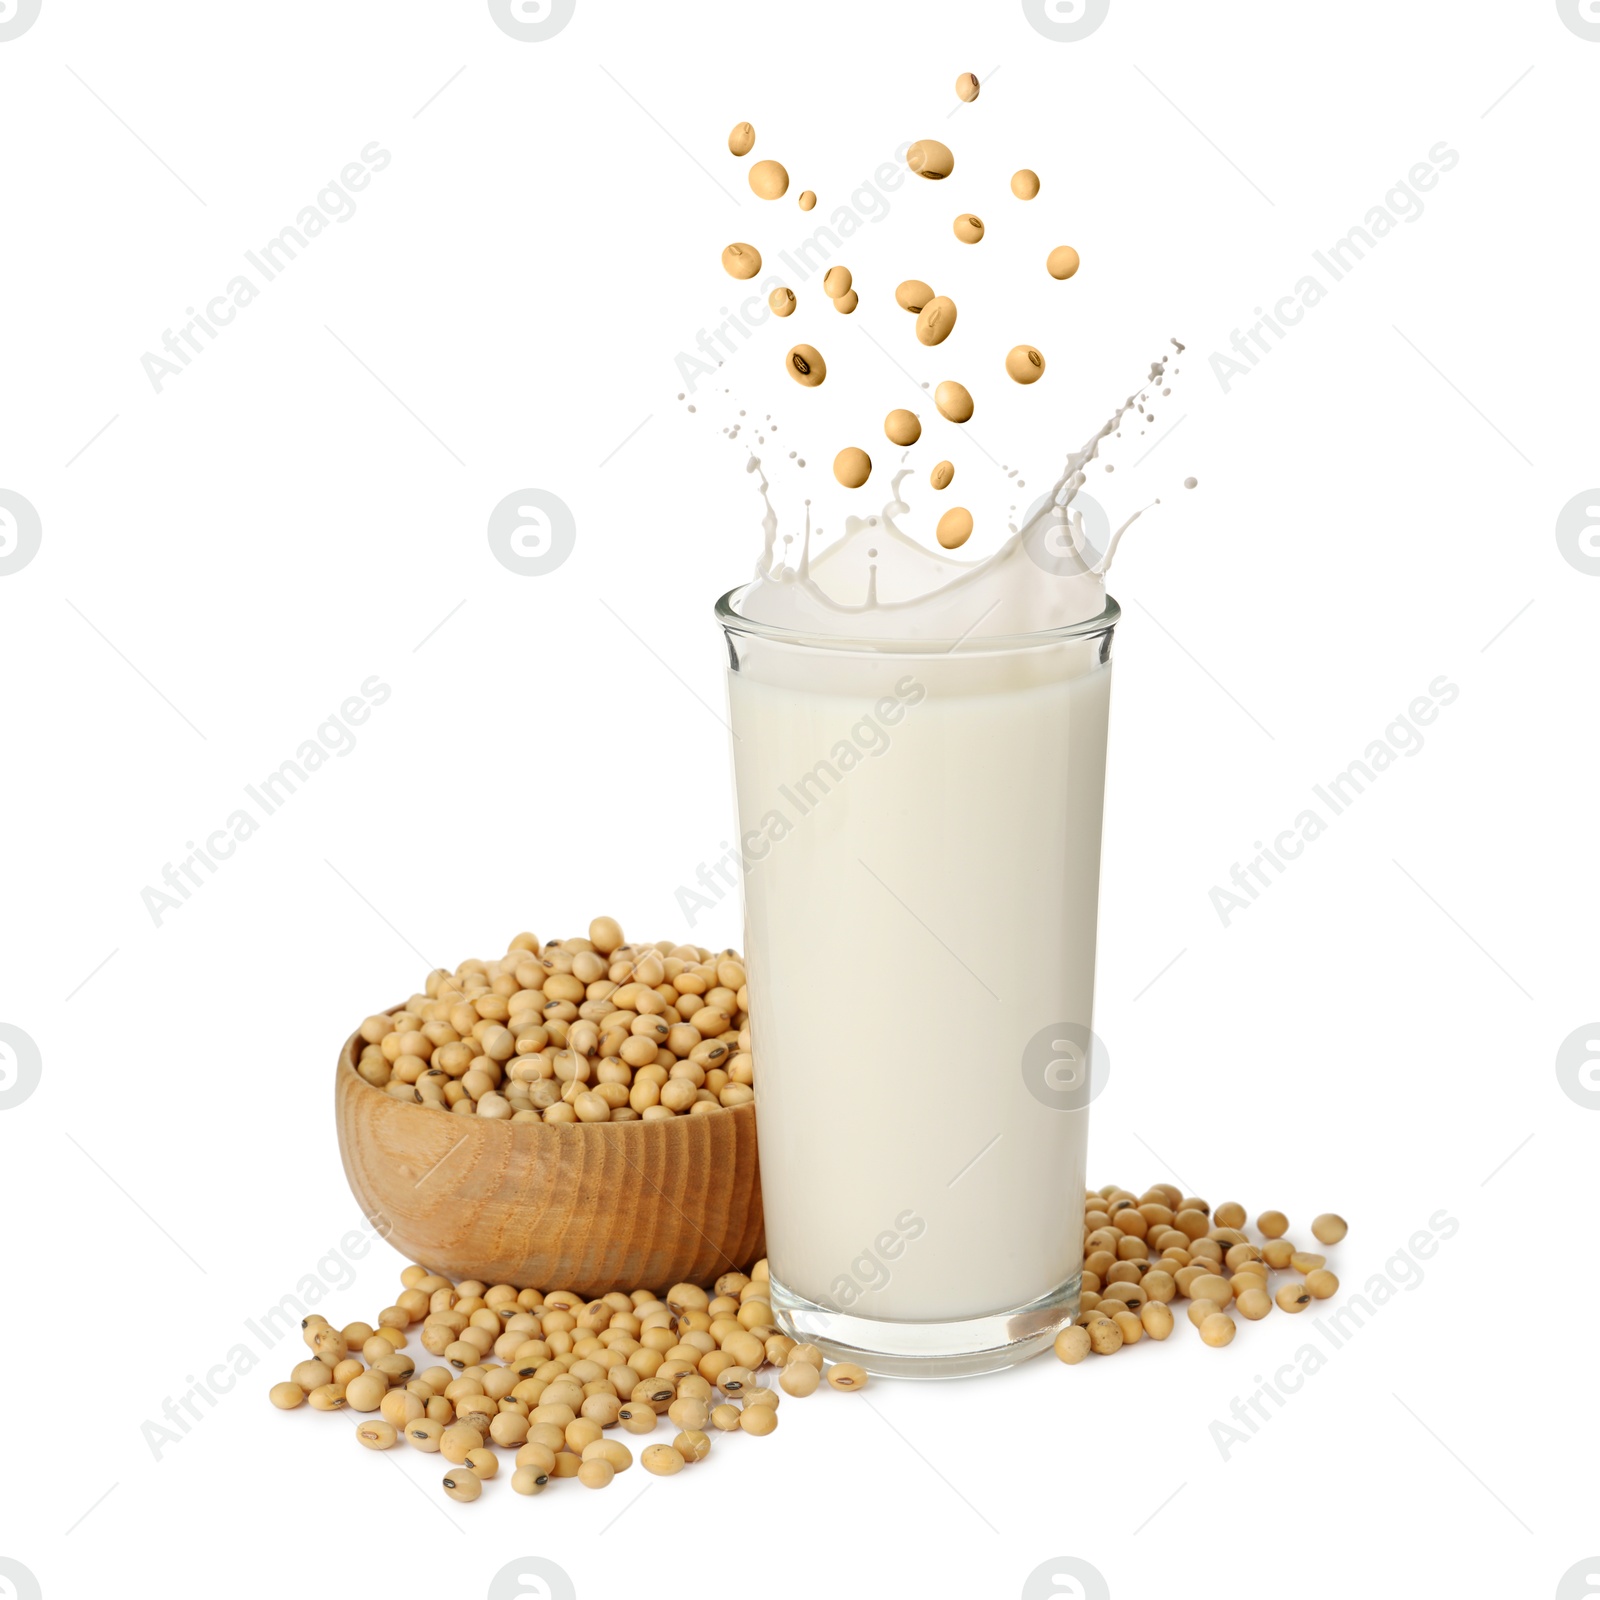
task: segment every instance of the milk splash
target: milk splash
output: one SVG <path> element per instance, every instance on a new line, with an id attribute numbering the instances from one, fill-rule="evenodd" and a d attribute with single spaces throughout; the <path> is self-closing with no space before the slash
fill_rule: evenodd
<path id="1" fill-rule="evenodd" d="M 1117 434 L 1125 416 L 1163 385 L 1169 365 L 1185 348 L 1173 339 L 1173 352 L 1152 363 L 1144 384 L 1130 394 L 1080 450 L 1070 452 L 1052 488 L 1036 500 L 1003 546 L 985 559 L 968 563 L 909 538 L 897 523 L 912 510 L 900 488 L 913 469 L 903 464 L 891 479 L 892 498 L 874 518 L 847 517 L 844 535 L 813 558 L 809 501 L 798 561 L 789 562 L 787 546 L 779 550 L 779 519 L 760 458 L 751 452 L 745 469 L 757 479 L 763 503 L 764 544 L 753 581 L 733 596 L 734 610 L 749 620 L 808 634 L 889 641 L 948 641 L 1044 632 L 1094 618 L 1106 609 L 1105 579 L 1125 531 L 1151 507 L 1142 507 L 1119 525 L 1098 555 L 1087 542 L 1082 511 L 1073 505 L 1105 440 Z"/>

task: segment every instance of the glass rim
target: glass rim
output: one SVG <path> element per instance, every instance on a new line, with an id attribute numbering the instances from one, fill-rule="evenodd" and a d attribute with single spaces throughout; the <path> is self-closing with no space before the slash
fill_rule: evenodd
<path id="1" fill-rule="evenodd" d="M 744 617 L 733 608 L 734 597 L 750 586 L 746 582 L 722 594 L 713 605 L 716 618 L 726 631 L 742 633 L 778 643 L 850 653 L 901 654 L 988 654 L 1042 647 L 1066 641 L 1089 638 L 1112 631 L 1121 617 L 1121 606 L 1108 592 L 1104 609 L 1095 616 L 1052 629 L 1001 635 L 965 635 L 954 638 L 897 638 L 855 637 L 812 633 Z"/>

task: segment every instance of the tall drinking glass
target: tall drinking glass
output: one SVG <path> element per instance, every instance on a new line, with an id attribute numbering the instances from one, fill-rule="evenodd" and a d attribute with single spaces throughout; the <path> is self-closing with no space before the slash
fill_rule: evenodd
<path id="1" fill-rule="evenodd" d="M 936 1378 L 998 1369 L 1033 1355 L 1076 1315 L 1080 1283 L 1100 847 L 1115 602 L 1078 625 L 1019 637 L 909 642 L 808 636 L 740 617 L 736 590 L 716 604 L 730 654 L 728 683 L 745 897 L 745 936 L 772 1309 L 787 1332 L 876 1372 Z"/>

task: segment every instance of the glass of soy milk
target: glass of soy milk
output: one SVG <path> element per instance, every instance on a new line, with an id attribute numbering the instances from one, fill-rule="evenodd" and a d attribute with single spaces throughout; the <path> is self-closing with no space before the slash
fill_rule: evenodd
<path id="1" fill-rule="evenodd" d="M 1040 616 L 1006 597 L 1059 589 L 1022 537 L 980 568 L 950 562 L 880 524 L 791 573 L 766 571 L 716 604 L 728 647 L 731 724 L 745 894 L 747 960 L 772 1308 L 787 1332 L 877 1373 L 941 1378 L 1003 1368 L 1036 1353 L 1075 1317 L 1080 1284 L 1102 813 L 1115 603 L 1080 567 L 1070 604 Z M 896 563 L 903 592 L 935 591 L 936 604 L 881 603 L 880 568 Z M 853 607 L 831 603 L 822 581 L 868 597 Z"/>

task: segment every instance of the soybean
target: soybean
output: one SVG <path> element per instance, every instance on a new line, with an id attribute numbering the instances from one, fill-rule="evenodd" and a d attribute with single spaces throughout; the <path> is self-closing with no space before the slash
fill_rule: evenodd
<path id="1" fill-rule="evenodd" d="M 956 506 L 945 512 L 940 518 L 936 526 L 937 541 L 944 549 L 955 549 L 963 546 L 972 533 L 974 525 L 972 514 L 964 507 Z"/>
<path id="2" fill-rule="evenodd" d="M 768 200 L 774 200 L 782 197 L 788 189 L 789 177 L 786 169 L 777 161 L 769 159 L 756 162 L 749 170 L 748 179 L 750 188 L 758 197 Z"/>
<path id="3" fill-rule="evenodd" d="M 680 1455 L 686 1464 L 692 1464 L 705 1459 L 710 1454 L 711 1442 L 707 1434 L 699 1429 L 689 1429 L 679 1433 L 674 1440 L 672 1448 Z"/>
<path id="4" fill-rule="evenodd" d="M 918 341 L 925 346 L 936 346 L 944 341 L 953 330 L 957 319 L 957 309 L 953 300 L 946 296 L 935 296 L 924 304 L 917 316 L 915 331 Z"/>
<path id="5" fill-rule="evenodd" d="M 458 1467 L 444 1477 L 443 1486 L 447 1495 L 454 1500 L 465 1503 L 476 1501 L 482 1494 L 482 1480 L 470 1468 Z"/>
<path id="6" fill-rule="evenodd" d="M 962 384 L 953 380 L 946 380 L 939 383 L 934 392 L 935 404 L 940 412 L 946 419 L 958 424 L 967 422 L 973 414 L 974 406 L 971 394 Z"/>
<path id="7" fill-rule="evenodd" d="M 641 1464 L 648 1473 L 660 1476 L 671 1476 L 681 1471 L 685 1464 L 683 1456 L 671 1445 L 657 1444 L 645 1448 L 640 1458 Z"/>
<path id="8" fill-rule="evenodd" d="M 1270 1313 L 1272 1302 L 1264 1287 L 1250 1287 L 1237 1295 L 1236 1304 L 1239 1313 L 1248 1320 L 1254 1321 L 1262 1319 Z"/>
<path id="9" fill-rule="evenodd" d="M 1344 1219 L 1336 1214 L 1326 1213 L 1316 1216 L 1311 1225 L 1312 1233 L 1321 1244 L 1332 1245 L 1341 1242 L 1347 1234 L 1348 1228 Z"/>
<path id="10" fill-rule="evenodd" d="M 925 139 L 915 141 L 908 147 L 906 159 L 908 168 L 915 174 L 928 180 L 941 180 L 949 176 L 954 166 L 954 156 L 948 147 L 937 140 Z"/>
<path id="11" fill-rule="evenodd" d="M 892 443 L 902 446 L 909 446 L 917 442 L 921 434 L 921 424 L 914 412 L 898 407 L 887 414 L 884 424 L 884 432 Z"/>
<path id="12" fill-rule="evenodd" d="M 826 365 L 819 351 L 809 344 L 797 344 L 788 351 L 785 360 L 787 369 L 792 377 L 804 387 L 817 387 L 824 381 L 826 376 Z"/>
<path id="13" fill-rule="evenodd" d="M 1149 1301 L 1140 1308 L 1139 1319 L 1144 1330 L 1153 1340 L 1161 1341 L 1170 1336 L 1174 1325 L 1174 1319 L 1168 1304 L 1156 1301 Z"/>
<path id="14" fill-rule="evenodd" d="M 451 1463 L 464 1464 L 469 1450 L 482 1448 L 484 1443 L 483 1436 L 475 1426 L 458 1422 L 443 1430 L 439 1442 L 439 1450 Z"/>
<path id="15" fill-rule="evenodd" d="M 350 1408 L 358 1412 L 367 1413 L 377 1411 L 389 1387 L 387 1380 L 380 1374 L 366 1372 L 346 1385 L 346 1401 Z"/>
<path id="16" fill-rule="evenodd" d="M 865 484 L 871 474 L 872 466 L 871 460 L 865 451 L 855 447 L 847 447 L 839 452 L 833 463 L 833 473 L 839 483 L 848 488 L 858 488 Z"/>
<path id="17" fill-rule="evenodd" d="M 931 286 L 921 280 L 907 279 L 898 284 L 895 293 L 896 303 L 902 308 L 915 314 L 920 313 L 929 302 L 935 298 L 935 293 Z"/>
<path id="18" fill-rule="evenodd" d="M 1034 347 L 1024 344 L 1013 347 L 1006 357 L 1005 366 L 1007 374 L 1017 383 L 1027 385 L 1034 383 L 1043 375 L 1045 364 L 1042 354 Z"/>
<path id="19" fill-rule="evenodd" d="M 802 1397 L 813 1393 L 820 1384 L 821 1376 L 817 1368 L 807 1361 L 790 1360 L 784 1367 L 779 1379 L 780 1386 L 786 1394 Z"/>
<path id="20" fill-rule="evenodd" d="M 1275 1296 L 1275 1300 L 1280 1309 L 1293 1314 L 1303 1311 L 1313 1297 L 1305 1282 L 1297 1282 L 1284 1285 Z"/>
<path id="21" fill-rule="evenodd" d="M 331 1365 L 314 1358 L 296 1364 L 290 1375 L 290 1381 L 301 1388 L 307 1393 L 316 1388 L 333 1381 L 333 1370 Z"/>
<path id="22" fill-rule="evenodd" d="M 1091 1351 L 1090 1335 L 1083 1327 L 1074 1325 L 1063 1329 L 1057 1335 L 1053 1345 L 1054 1353 L 1064 1364 L 1073 1365 L 1082 1361 Z"/>
<path id="23" fill-rule="evenodd" d="M 614 1472 L 622 1473 L 632 1466 L 634 1457 L 627 1446 L 616 1440 L 608 1440 L 603 1438 L 587 1444 L 582 1453 L 582 1460 L 603 1459 L 610 1464 Z"/>
<path id="24" fill-rule="evenodd" d="M 1078 270 L 1080 265 L 1079 253 L 1073 247 L 1063 245 L 1051 250 L 1047 258 L 1047 270 L 1052 279 L 1063 280 L 1072 278 Z"/>
<path id="25" fill-rule="evenodd" d="M 750 244 L 735 242 L 725 247 L 721 257 L 724 270 L 735 279 L 746 280 L 754 277 L 761 271 L 762 259 L 758 250 Z"/>

